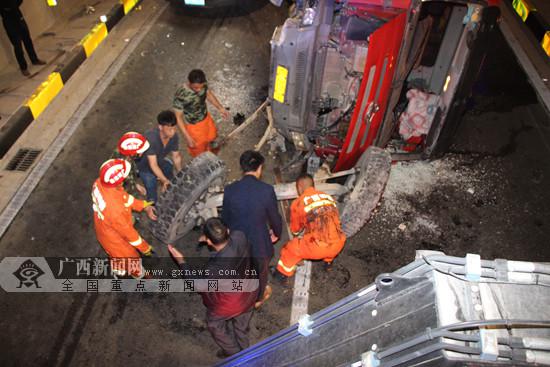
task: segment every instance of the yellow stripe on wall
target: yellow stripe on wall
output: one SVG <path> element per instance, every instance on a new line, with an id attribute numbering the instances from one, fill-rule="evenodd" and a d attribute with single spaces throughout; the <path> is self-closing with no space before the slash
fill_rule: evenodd
<path id="1" fill-rule="evenodd" d="M 123 4 L 124 10 L 124 14 L 128 14 L 139 1 L 140 0 L 121 0 L 119 1 Z"/>
<path id="2" fill-rule="evenodd" d="M 96 24 L 96 25 L 80 42 L 84 49 L 87 57 L 91 55 L 97 47 L 106 37 L 108 33 L 105 23 L 101 23 Z"/>
<path id="3" fill-rule="evenodd" d="M 35 120 L 40 115 L 47 106 L 55 97 L 60 91 L 63 87 L 63 82 L 61 76 L 58 72 L 54 72 L 49 75 L 48 79 L 41 84 L 35 91 L 27 101 L 25 105 L 29 107 Z"/>
<path id="4" fill-rule="evenodd" d="M 536 11 L 535 7 L 527 0 L 513 0 L 512 4 L 518 15 L 522 18 L 523 22 L 525 22 L 530 12 L 535 11 Z"/>
<path id="5" fill-rule="evenodd" d="M 545 35 L 541 44 L 547 55 L 550 56 L 550 31 L 546 31 Z"/>

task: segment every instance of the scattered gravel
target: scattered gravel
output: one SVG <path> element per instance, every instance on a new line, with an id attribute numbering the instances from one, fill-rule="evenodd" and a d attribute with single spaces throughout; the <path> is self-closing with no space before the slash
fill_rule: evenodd
<path id="1" fill-rule="evenodd" d="M 498 164 L 492 163 L 493 169 L 489 172 L 480 165 L 472 165 L 471 158 L 457 155 L 448 155 L 441 159 L 430 161 L 398 162 L 393 167 L 383 197 L 383 201 L 379 215 L 387 218 L 408 217 L 410 221 L 400 223 L 398 229 L 403 232 L 426 231 L 436 235 L 441 234 L 441 229 L 437 222 L 441 219 L 428 212 L 415 212 L 418 207 L 429 207 L 429 201 L 438 193 L 444 196 L 449 196 L 451 190 L 459 194 L 463 194 L 466 200 L 479 204 L 496 202 L 498 189 L 494 183 L 503 183 L 507 181 L 501 177 L 501 173 L 498 169 Z M 479 162 L 490 163 L 487 158 L 484 162 Z"/>

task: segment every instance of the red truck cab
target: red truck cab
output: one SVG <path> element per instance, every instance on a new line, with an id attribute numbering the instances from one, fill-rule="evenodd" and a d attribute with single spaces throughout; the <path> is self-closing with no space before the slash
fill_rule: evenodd
<path id="1" fill-rule="evenodd" d="M 448 146 L 465 109 L 467 100 L 488 48 L 489 37 L 496 25 L 499 13 L 494 1 L 473 0 L 433 1 L 407 0 L 314 0 L 303 3 L 284 25 L 276 29 L 271 44 L 272 50 L 270 96 L 276 130 L 298 149 L 330 162 L 335 172 L 353 167 L 369 146 L 388 148 L 405 159 L 427 158 Z"/>

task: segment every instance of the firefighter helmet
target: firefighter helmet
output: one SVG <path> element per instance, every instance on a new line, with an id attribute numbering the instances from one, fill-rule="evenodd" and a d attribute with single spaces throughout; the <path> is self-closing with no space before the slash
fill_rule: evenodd
<path id="1" fill-rule="evenodd" d="M 125 156 L 132 156 L 144 153 L 148 149 L 150 145 L 146 138 L 143 135 L 136 132 L 128 132 L 123 134 L 118 143 L 118 149 L 120 153 Z"/>
<path id="2" fill-rule="evenodd" d="M 111 159 L 103 163 L 100 169 L 100 178 L 102 183 L 106 186 L 111 187 L 119 186 L 130 173 L 131 166 L 129 162 L 125 160 L 121 159 Z"/>

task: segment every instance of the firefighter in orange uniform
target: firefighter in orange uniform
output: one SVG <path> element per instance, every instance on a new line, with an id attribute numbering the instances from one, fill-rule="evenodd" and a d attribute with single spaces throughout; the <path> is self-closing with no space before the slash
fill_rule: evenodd
<path id="1" fill-rule="evenodd" d="M 137 278 L 144 276 L 138 249 L 144 256 L 150 256 L 153 248 L 142 238 L 133 226 L 132 210 L 139 211 L 145 210 L 150 220 L 156 220 L 156 215 L 150 202 L 136 199 L 125 191 L 121 184 L 130 172 L 131 166 L 126 160 L 118 159 L 110 159 L 103 164 L 100 169 L 100 176 L 94 183 L 92 189 L 92 195 L 94 215 L 94 224 L 97 238 L 100 243 L 111 259 L 111 266 L 114 274 L 121 276 L 130 275 Z"/>
<path id="2" fill-rule="evenodd" d="M 296 185 L 299 197 L 292 202 L 290 211 L 290 228 L 294 236 L 281 250 L 281 255 L 277 265 L 277 270 L 274 275 L 281 281 L 293 275 L 299 262 L 306 259 L 313 260 L 323 260 L 328 267 L 343 248 L 346 238 L 341 229 L 338 210 L 334 199 L 329 195 L 315 189 L 313 179 L 308 173 L 297 178 Z"/>

